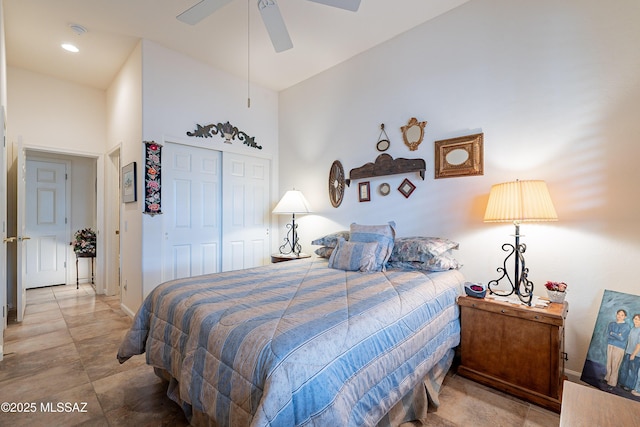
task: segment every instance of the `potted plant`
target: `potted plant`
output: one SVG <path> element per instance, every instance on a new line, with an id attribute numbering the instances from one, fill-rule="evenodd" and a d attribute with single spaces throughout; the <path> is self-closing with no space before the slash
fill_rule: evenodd
<path id="1" fill-rule="evenodd" d="M 96 232 L 89 227 L 81 230 L 76 231 L 74 234 L 74 240 L 71 244 L 75 253 L 77 257 L 94 257 L 96 254 Z"/>
<path id="2" fill-rule="evenodd" d="M 548 281 L 544 284 L 547 290 L 548 297 L 551 302 L 558 303 L 563 303 L 566 295 L 567 288 L 567 284 L 563 282 L 558 282 Z"/>

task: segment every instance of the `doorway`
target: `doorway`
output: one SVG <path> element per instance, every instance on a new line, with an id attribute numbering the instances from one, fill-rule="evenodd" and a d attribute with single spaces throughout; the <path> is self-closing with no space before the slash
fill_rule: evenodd
<path id="1" fill-rule="evenodd" d="M 71 245 L 76 231 L 88 228 L 96 230 L 96 187 L 97 171 L 95 158 L 26 150 L 25 204 L 26 211 L 25 218 L 26 227 L 25 234 L 31 238 L 26 241 L 25 274 L 23 278 L 25 289 L 60 284 L 76 284 L 77 279 L 81 282 L 91 282 L 91 259 L 79 259 L 78 270 L 69 267 L 75 266 L 75 255 Z"/>
<path id="2" fill-rule="evenodd" d="M 26 304 L 26 288 L 31 287 L 25 274 L 27 262 L 27 247 L 30 242 L 30 236 L 26 233 L 27 227 L 26 167 L 27 161 L 35 160 L 53 163 L 67 163 L 66 178 L 68 182 L 67 207 L 64 215 L 68 230 L 63 238 L 64 253 L 63 257 L 67 267 L 62 283 L 75 286 L 76 282 L 75 256 L 71 244 L 75 231 L 90 227 L 99 233 L 104 221 L 103 199 L 104 195 L 103 187 L 104 179 L 103 156 L 52 151 L 18 145 L 17 150 L 16 184 L 17 194 L 15 204 L 8 209 L 15 209 L 16 217 L 14 256 L 15 263 L 10 264 L 7 273 L 10 278 L 8 283 L 15 283 L 16 287 L 8 287 L 8 301 L 15 307 L 17 321 L 22 321 Z M 104 260 L 103 248 L 104 244 L 99 237 L 97 245 L 97 255 L 94 272 L 97 293 L 103 293 L 103 275 L 102 271 Z M 77 271 L 80 281 L 90 281 L 92 273 L 90 259 L 80 259 Z"/>
<path id="3" fill-rule="evenodd" d="M 105 210 L 106 214 L 105 221 L 105 289 L 105 294 L 111 296 L 116 296 L 121 295 L 120 252 L 121 185 L 120 180 L 120 146 L 108 153 L 105 171 Z"/>

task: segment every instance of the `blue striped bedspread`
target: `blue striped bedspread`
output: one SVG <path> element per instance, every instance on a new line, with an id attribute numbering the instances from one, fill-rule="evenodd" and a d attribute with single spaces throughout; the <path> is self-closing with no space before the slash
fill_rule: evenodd
<path id="1" fill-rule="evenodd" d="M 393 270 L 371 273 L 347 272 L 328 268 L 326 259 L 312 258 L 255 268 L 194 277 L 167 282 L 154 289 L 143 302 L 118 352 L 120 363 L 134 355 L 146 352 L 147 363 L 165 370 L 178 381 L 180 399 L 195 410 L 207 414 L 218 426 L 373 426 L 406 394 L 414 388 L 447 351 L 459 344 L 459 313 L 456 301 L 464 281 L 462 274 L 455 270 L 426 274 L 421 272 Z"/>

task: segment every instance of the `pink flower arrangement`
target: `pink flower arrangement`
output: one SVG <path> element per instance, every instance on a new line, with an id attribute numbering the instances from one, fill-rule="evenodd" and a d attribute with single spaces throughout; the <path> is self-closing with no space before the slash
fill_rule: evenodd
<path id="1" fill-rule="evenodd" d="M 567 288 L 567 284 L 563 282 L 558 282 L 546 281 L 545 286 L 548 290 L 553 291 L 561 292 L 565 292 Z"/>

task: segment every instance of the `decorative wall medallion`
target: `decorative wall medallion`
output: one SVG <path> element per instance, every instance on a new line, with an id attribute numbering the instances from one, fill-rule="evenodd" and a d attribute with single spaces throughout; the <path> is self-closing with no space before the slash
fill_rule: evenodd
<path id="1" fill-rule="evenodd" d="M 421 143 L 424 137 L 424 128 L 428 122 L 426 121 L 420 122 L 414 117 L 409 120 L 407 125 L 401 127 L 404 143 L 409 147 L 410 151 L 415 151 Z"/>
<path id="2" fill-rule="evenodd" d="M 398 188 L 398 190 L 406 197 L 404 198 L 409 198 L 412 193 L 415 189 L 416 188 L 414 184 L 409 180 L 408 179 L 404 179 L 404 180 Z"/>
<path id="3" fill-rule="evenodd" d="M 231 144 L 234 139 L 238 136 L 238 140 L 251 147 L 259 149 L 262 149 L 262 146 L 256 144 L 255 137 L 248 136 L 245 132 L 238 130 L 238 128 L 232 125 L 228 121 L 225 123 L 211 124 L 203 126 L 196 124 L 197 128 L 193 132 L 186 131 L 187 136 L 206 138 L 212 137 L 218 134 L 226 141 L 223 142 Z"/>
<path id="4" fill-rule="evenodd" d="M 390 186 L 388 183 L 381 183 L 379 187 L 379 192 L 382 196 L 386 196 L 391 193 L 389 192 L 391 191 Z"/>
<path id="5" fill-rule="evenodd" d="M 161 214 L 161 151 L 162 146 L 152 141 L 145 141 L 145 201 L 145 208 L 143 213 L 153 216 L 157 214 Z"/>
<path id="6" fill-rule="evenodd" d="M 335 209 L 340 205 L 343 199 L 344 194 L 345 182 L 345 176 L 343 167 L 340 161 L 337 160 L 333 162 L 330 170 L 328 183 L 329 197 L 332 205 Z"/>

